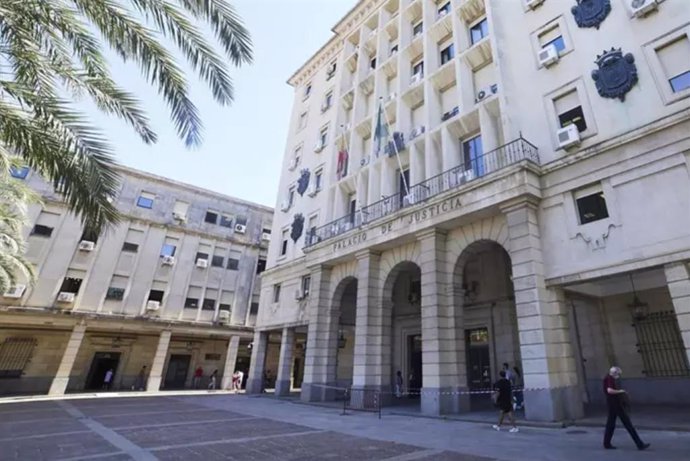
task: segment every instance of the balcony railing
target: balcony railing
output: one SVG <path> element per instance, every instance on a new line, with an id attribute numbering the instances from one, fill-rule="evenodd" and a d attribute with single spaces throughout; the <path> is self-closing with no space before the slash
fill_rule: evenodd
<path id="1" fill-rule="evenodd" d="M 354 228 L 368 224 L 393 214 L 404 208 L 407 208 L 426 201 L 436 196 L 473 181 L 478 180 L 487 175 L 524 160 L 539 164 L 538 149 L 521 137 L 515 140 L 489 152 L 471 159 L 438 175 L 417 184 L 410 186 L 408 194 L 400 193 L 386 197 L 379 201 L 364 207 L 316 229 L 307 235 L 305 247 L 309 247 L 324 241 L 346 233 Z"/>

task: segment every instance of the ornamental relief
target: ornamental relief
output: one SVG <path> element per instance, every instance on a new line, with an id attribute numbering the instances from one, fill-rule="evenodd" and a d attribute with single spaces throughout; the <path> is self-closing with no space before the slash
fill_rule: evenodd
<path id="1" fill-rule="evenodd" d="M 611 11 L 611 5 L 610 0 L 576 0 L 577 4 L 572 7 L 571 11 L 577 24 L 581 28 L 595 27 L 597 30 Z"/>
<path id="2" fill-rule="evenodd" d="M 624 55 L 620 49 L 611 48 L 609 51 L 605 51 L 597 57 L 596 63 L 599 68 L 592 71 L 592 77 L 595 82 L 599 96 L 607 98 L 618 98 L 622 103 L 625 99 L 625 96 L 639 80 L 634 57 L 630 52 Z"/>

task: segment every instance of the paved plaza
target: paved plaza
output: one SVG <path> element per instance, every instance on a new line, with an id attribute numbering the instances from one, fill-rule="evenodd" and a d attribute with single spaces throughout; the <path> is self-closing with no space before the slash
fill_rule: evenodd
<path id="1" fill-rule="evenodd" d="M 370 413 L 352 413 L 342 416 L 338 410 L 271 398 L 228 395 L 172 396 L 127 398 L 106 398 L 0 404 L 0 460 L 186 460 L 370 460 L 479 461 L 502 460 L 686 460 L 690 442 L 690 432 L 644 431 L 642 436 L 653 445 L 649 452 L 637 452 L 626 434 L 620 432 L 613 442 L 620 448 L 614 451 L 601 450 L 601 430 L 597 428 L 569 428 L 563 429 L 524 427 L 518 434 L 497 433 L 485 424 L 384 414 L 382 420 Z"/>

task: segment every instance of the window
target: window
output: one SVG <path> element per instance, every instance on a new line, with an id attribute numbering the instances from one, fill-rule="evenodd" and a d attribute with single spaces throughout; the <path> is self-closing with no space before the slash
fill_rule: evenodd
<path id="1" fill-rule="evenodd" d="M 319 136 L 319 143 L 322 147 L 326 145 L 327 145 L 328 139 L 328 127 L 325 127 L 321 129 Z"/>
<path id="2" fill-rule="evenodd" d="M 318 219 L 318 215 L 314 215 L 309 218 L 308 229 L 308 235 L 312 237 L 314 237 L 316 234 Z M 316 242 L 312 240 L 310 243 L 314 243 Z"/>
<path id="3" fill-rule="evenodd" d="M 462 143 L 463 149 L 463 158 L 465 171 L 472 170 L 476 176 L 480 176 L 484 174 L 483 142 L 481 136 L 476 136 L 476 137 L 466 140 Z"/>
<path id="4" fill-rule="evenodd" d="M 302 113 L 301 113 L 299 117 L 298 131 L 306 127 L 307 121 L 307 113 L 306 111 Z"/>
<path id="5" fill-rule="evenodd" d="M 209 310 L 213 311 L 215 310 L 215 306 L 216 300 L 214 299 L 204 299 L 202 305 L 202 310 Z"/>
<path id="6" fill-rule="evenodd" d="M 184 201 L 176 200 L 173 210 L 173 218 L 181 220 L 186 220 L 190 204 Z"/>
<path id="7" fill-rule="evenodd" d="M 356 212 L 357 201 L 356 200 L 356 194 L 352 194 L 351 193 L 348 199 L 349 201 L 349 215 L 348 213 L 349 221 L 350 223 L 354 224 L 355 220 Z"/>
<path id="8" fill-rule="evenodd" d="M 280 256 L 285 256 L 287 253 L 288 245 L 289 231 L 285 228 L 282 232 L 281 249 Z"/>
<path id="9" fill-rule="evenodd" d="M 211 263 L 212 267 L 223 267 L 224 263 L 224 256 L 214 255 Z"/>
<path id="10" fill-rule="evenodd" d="M 137 200 L 137 206 L 142 208 L 151 209 L 153 205 L 155 198 L 155 194 L 150 193 L 146 192 L 141 192 L 141 193 Z"/>
<path id="11" fill-rule="evenodd" d="M 326 77 L 327 81 L 331 79 L 335 74 L 337 68 L 337 64 L 336 61 L 333 61 L 329 66 L 328 70 L 327 71 L 327 75 Z"/>
<path id="12" fill-rule="evenodd" d="M 414 25 L 413 28 L 413 37 L 415 37 L 423 33 L 423 21 L 420 21 L 420 22 Z"/>
<path id="13" fill-rule="evenodd" d="M 166 256 L 174 256 L 176 251 L 176 246 L 171 244 L 165 243 L 167 244 L 164 244 L 161 250 L 160 257 Z"/>
<path id="14" fill-rule="evenodd" d="M 124 288 L 109 287 L 106 293 L 105 299 L 108 300 L 115 300 L 119 301 L 123 300 L 124 296 L 125 290 Z"/>
<path id="15" fill-rule="evenodd" d="M 312 85 L 313 84 L 309 83 L 305 86 L 304 93 L 304 99 L 307 99 L 310 95 L 312 91 Z"/>
<path id="16" fill-rule="evenodd" d="M 264 258 L 259 258 L 258 260 L 256 272 L 257 275 L 260 274 L 266 270 L 266 268 L 267 260 Z"/>
<path id="17" fill-rule="evenodd" d="M 559 119 L 559 123 L 562 128 L 574 123 L 577 127 L 579 132 L 584 132 L 587 128 L 587 126 L 582 107 L 579 101 L 578 95 L 576 89 L 554 100 L 555 108 Z"/>
<path id="18" fill-rule="evenodd" d="M 273 301 L 274 303 L 278 303 L 280 300 L 281 285 L 279 284 L 277 284 L 273 286 Z"/>
<path id="19" fill-rule="evenodd" d="M 79 292 L 80 287 L 82 283 L 82 279 L 79 278 L 65 277 L 59 291 L 62 292 L 74 293 L 75 294 Z"/>
<path id="20" fill-rule="evenodd" d="M 550 45 L 554 45 L 554 46 L 559 54 L 565 49 L 565 43 L 563 37 L 559 35 L 559 36 L 552 40 L 552 41 L 548 42 L 543 45 L 544 48 Z"/>
<path id="21" fill-rule="evenodd" d="M 450 12 L 451 8 L 451 6 L 450 2 L 448 2 L 438 9 L 438 16 L 439 18 L 446 15 L 446 14 Z"/>
<path id="22" fill-rule="evenodd" d="M 126 241 L 123 245 L 122 250 L 124 252 L 131 252 L 136 253 L 138 250 L 138 245 L 133 243 L 127 242 Z"/>
<path id="23" fill-rule="evenodd" d="M 310 285 L 311 279 L 310 275 L 307 275 L 302 277 L 301 284 L 302 293 L 305 297 L 309 295 L 310 291 Z"/>
<path id="24" fill-rule="evenodd" d="M 218 213 L 216 212 L 211 211 L 207 211 L 205 217 L 205 222 L 208 223 L 213 224 L 217 224 L 218 218 Z"/>
<path id="25" fill-rule="evenodd" d="M 250 306 L 250 315 L 254 315 L 254 316 L 258 314 L 259 307 L 259 303 L 257 302 L 252 302 Z"/>
<path id="26" fill-rule="evenodd" d="M 238 270 L 239 264 L 239 260 L 235 258 L 229 258 L 227 262 L 227 269 L 230 270 Z"/>
<path id="27" fill-rule="evenodd" d="M 221 215 L 219 225 L 222 227 L 228 228 L 232 228 L 233 226 L 233 217 L 228 215 Z"/>
<path id="28" fill-rule="evenodd" d="M 230 304 L 226 304 L 222 303 L 220 304 L 219 305 L 219 311 L 226 311 L 230 312 L 231 310 L 231 306 Z"/>
<path id="29" fill-rule="evenodd" d="M 197 309 L 199 304 L 197 303 L 199 303 L 198 299 L 188 297 L 188 298 L 185 299 L 184 309 Z"/>
<path id="30" fill-rule="evenodd" d="M 683 36 L 662 47 L 657 49 L 656 52 L 672 90 L 675 93 L 690 89 L 690 40 L 687 35 Z"/>
<path id="31" fill-rule="evenodd" d="M 317 191 L 321 190 L 322 186 L 322 181 L 323 171 L 319 170 L 315 172 L 314 176 L 315 186 Z"/>
<path id="32" fill-rule="evenodd" d="M 424 69 L 424 61 L 420 61 L 412 66 L 412 74 L 415 75 L 423 75 Z"/>
<path id="33" fill-rule="evenodd" d="M 450 44 L 441 51 L 441 65 L 442 65 L 450 61 L 454 58 L 454 45 Z"/>
<path id="34" fill-rule="evenodd" d="M 324 111 L 328 109 L 332 106 L 333 100 L 333 93 L 334 92 L 330 91 L 326 94 L 323 107 L 324 109 Z"/>
<path id="35" fill-rule="evenodd" d="M 29 171 L 30 170 L 28 166 L 16 167 L 12 166 L 10 169 L 10 173 L 13 178 L 21 179 L 25 179 L 28 175 Z"/>
<path id="36" fill-rule="evenodd" d="M 399 48 L 399 45 L 397 44 L 393 44 L 390 49 L 390 53 L 389 53 L 391 56 L 397 52 L 398 52 Z"/>
<path id="37" fill-rule="evenodd" d="M 550 45 L 554 45 L 559 54 L 564 51 L 566 47 L 564 39 L 561 32 L 560 28 L 557 24 L 556 26 L 549 29 L 543 32 L 539 33 L 538 38 L 539 43 L 541 48 L 545 48 Z"/>
<path id="38" fill-rule="evenodd" d="M 81 239 L 81 241 L 87 241 L 95 243 L 97 243 L 99 235 L 97 232 L 85 230 L 82 234 Z"/>
<path id="39" fill-rule="evenodd" d="M 165 291 L 161 290 L 152 289 L 149 293 L 148 300 L 147 298 L 148 301 L 161 302 L 163 301 L 164 292 Z"/>
<path id="40" fill-rule="evenodd" d="M 53 229 L 54 228 L 38 224 L 33 227 L 33 228 L 31 232 L 31 235 L 35 235 L 45 237 L 49 237 L 52 235 Z"/>
<path id="41" fill-rule="evenodd" d="M 473 45 L 488 35 L 488 22 L 486 18 L 484 18 L 476 24 L 471 27 L 470 30 L 471 42 Z"/>
<path id="42" fill-rule="evenodd" d="M 301 162 L 301 157 L 302 147 L 300 146 L 296 148 L 294 152 L 294 167 L 296 168 Z"/>
<path id="43" fill-rule="evenodd" d="M 574 194 L 580 225 L 608 218 L 609 216 L 603 191 L 599 187 L 591 188 L 592 187 L 575 192 Z"/>
<path id="44" fill-rule="evenodd" d="M 295 188 L 296 187 L 292 186 L 289 188 L 288 195 L 288 206 L 291 207 L 294 205 L 295 193 Z"/>
<path id="45" fill-rule="evenodd" d="M 372 69 L 376 69 L 377 61 L 377 60 L 378 59 L 374 58 L 370 60 L 370 68 Z"/>
<path id="46" fill-rule="evenodd" d="M 38 341 L 34 338 L 14 337 L 4 338 L 3 342 L 0 346 L 0 378 L 19 378 L 22 376 L 24 369 L 28 364 Z"/>

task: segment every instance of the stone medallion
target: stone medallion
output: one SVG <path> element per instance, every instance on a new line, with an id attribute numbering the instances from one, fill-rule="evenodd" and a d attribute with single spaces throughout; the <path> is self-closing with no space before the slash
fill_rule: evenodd
<path id="1" fill-rule="evenodd" d="M 624 102 L 625 96 L 638 81 L 638 76 L 634 56 L 630 53 L 623 55 L 621 49 L 612 48 L 608 51 L 604 51 L 603 55 L 598 55 L 595 62 L 598 67 L 592 73 L 599 95 L 606 98 L 617 98 Z"/>
<path id="2" fill-rule="evenodd" d="M 297 213 L 299 214 L 294 215 L 293 221 L 291 225 L 291 233 L 290 235 L 295 244 L 303 234 L 304 226 L 304 217 L 301 213 Z"/>
<path id="3" fill-rule="evenodd" d="M 301 197 L 306 191 L 308 187 L 310 178 L 310 174 L 309 170 L 305 168 L 301 172 L 300 176 L 297 182 L 297 191 Z"/>
<path id="4" fill-rule="evenodd" d="M 594 27 L 599 29 L 600 25 L 605 19 L 611 11 L 611 5 L 610 0 L 577 0 L 577 5 L 573 6 L 571 10 L 577 24 L 581 28 L 585 28 Z"/>

